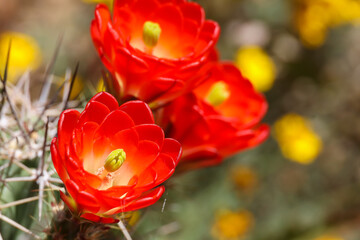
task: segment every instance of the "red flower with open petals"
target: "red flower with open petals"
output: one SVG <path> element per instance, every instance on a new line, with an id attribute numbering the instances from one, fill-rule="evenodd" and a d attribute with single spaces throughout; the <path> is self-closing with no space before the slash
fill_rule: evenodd
<path id="1" fill-rule="evenodd" d="M 174 101 L 161 112 L 159 119 L 167 130 L 169 136 L 179 141 L 183 147 L 184 153 L 178 168 L 183 170 L 209 166 L 218 164 L 226 157 L 242 150 L 258 145 L 266 139 L 269 133 L 269 129 L 267 125 L 259 124 L 267 109 L 267 103 L 263 96 L 255 91 L 252 85 L 247 79 L 243 78 L 240 72 L 236 67 L 229 63 L 219 63 L 213 67 L 211 78 L 188 95 L 182 96 Z"/>
<path id="2" fill-rule="evenodd" d="M 209 57 L 214 50 L 220 31 L 218 23 L 205 19 L 204 10 L 196 3 L 183 0 L 114 0 L 113 18 L 105 5 L 98 5 L 95 12 L 95 17 L 91 26 L 91 34 L 96 48 L 104 64 L 113 76 L 113 87 L 120 97 L 132 96 L 147 102 L 164 101 L 174 98 L 187 91 L 191 91 L 192 88 L 207 77 Z"/>
<path id="3" fill-rule="evenodd" d="M 82 114 L 75 110 L 66 110 L 61 114 L 58 124 L 58 137 L 53 139 L 51 146 L 52 159 L 56 170 L 64 183 L 69 195 L 61 193 L 61 197 L 72 211 L 76 212 L 82 217 L 95 222 L 111 223 L 116 221 L 116 214 L 146 207 L 156 202 L 164 192 L 164 187 L 159 185 L 170 177 L 173 173 L 181 154 L 181 145 L 173 139 L 164 138 L 163 130 L 158 126 L 154 124 L 152 113 L 148 106 L 142 101 L 130 101 L 120 106 L 113 96 L 105 92 L 101 92 L 93 97 L 86 106 Z"/>

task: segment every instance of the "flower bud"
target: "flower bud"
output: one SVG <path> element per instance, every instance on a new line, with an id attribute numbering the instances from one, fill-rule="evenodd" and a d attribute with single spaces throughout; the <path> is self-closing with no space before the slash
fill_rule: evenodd
<path id="1" fill-rule="evenodd" d="M 161 32 L 160 24 L 149 21 L 146 21 L 143 26 L 143 40 L 145 44 L 148 48 L 152 48 L 156 46 L 158 42 Z"/>
<path id="2" fill-rule="evenodd" d="M 225 101 L 230 97 L 230 92 L 227 88 L 227 84 L 221 81 L 214 84 L 213 85 L 210 89 L 206 98 L 207 101 L 213 106 L 217 106 L 221 104 Z"/>
<path id="3" fill-rule="evenodd" d="M 118 149 L 113 151 L 108 155 L 104 167 L 106 171 L 110 172 L 114 172 L 118 170 L 122 165 L 126 158 L 126 154 L 124 150 L 122 149 Z"/>

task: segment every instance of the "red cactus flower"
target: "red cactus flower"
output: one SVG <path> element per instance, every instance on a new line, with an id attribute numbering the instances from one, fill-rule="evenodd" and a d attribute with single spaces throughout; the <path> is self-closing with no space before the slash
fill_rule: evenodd
<path id="1" fill-rule="evenodd" d="M 61 114 L 58 124 L 58 137 L 53 139 L 51 146 L 51 155 L 56 170 L 64 183 L 69 195 L 61 193 L 61 197 L 70 209 L 86 219 L 97 222 L 110 223 L 116 221 L 116 214 L 146 207 L 156 202 L 164 192 L 164 187 L 159 185 L 170 177 L 173 173 L 181 154 L 181 148 L 179 143 L 172 139 L 164 138 L 163 130 L 158 126 L 154 124 L 152 113 L 148 106 L 142 101 L 130 101 L 120 106 L 113 96 L 105 92 L 101 92 L 93 97 L 86 106 L 82 114 L 75 110 L 66 110 Z"/>
<path id="2" fill-rule="evenodd" d="M 227 63 L 219 63 L 212 69 L 212 77 L 207 81 L 196 89 L 193 93 L 183 96 L 175 100 L 172 104 L 165 108 L 160 117 L 163 125 L 168 129 L 169 136 L 179 141 L 182 145 L 184 152 L 178 168 L 183 169 L 190 169 L 214 165 L 219 163 L 226 157 L 242 150 L 258 145 L 266 139 L 269 133 L 269 127 L 259 123 L 263 117 L 267 109 L 267 103 L 263 96 L 255 91 L 252 85 L 247 79 L 243 78 L 239 70 L 231 64 Z"/>
<path id="3" fill-rule="evenodd" d="M 98 5 L 95 12 L 95 17 L 91 26 L 91 33 L 93 41 L 104 64 L 113 76 L 112 86 L 121 98 L 132 96 L 147 102 L 164 101 L 174 98 L 185 92 L 190 90 L 196 85 L 207 77 L 207 64 L 218 38 L 220 29 L 217 23 L 206 19 L 204 11 L 199 4 L 183 0 L 115 0 L 112 18 L 108 8 L 104 5 Z"/>

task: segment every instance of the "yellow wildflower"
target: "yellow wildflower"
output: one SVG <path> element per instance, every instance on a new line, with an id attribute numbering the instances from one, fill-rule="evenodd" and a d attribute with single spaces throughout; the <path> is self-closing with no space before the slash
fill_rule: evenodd
<path id="1" fill-rule="evenodd" d="M 310 47 L 317 47 L 322 45 L 325 40 L 329 29 L 345 24 L 354 24 L 360 21 L 360 2 L 356 0 L 295 0 L 295 26 L 297 29 L 304 44 Z"/>
<path id="2" fill-rule="evenodd" d="M 99 92 L 105 91 L 106 89 L 105 84 L 103 78 L 101 78 L 98 82 L 96 87 L 96 91 Z"/>
<path id="3" fill-rule="evenodd" d="M 254 46 L 247 46 L 249 47 L 240 48 L 237 53 L 235 62 L 237 66 L 241 71 L 243 75 L 251 81 L 254 86 L 258 91 L 263 92 L 270 90 L 273 85 L 276 76 L 276 72 L 275 65 L 273 61 L 261 48 Z"/>
<path id="4" fill-rule="evenodd" d="M 113 7 L 113 4 L 114 0 L 83 0 L 83 2 L 88 3 L 94 3 L 96 4 L 101 3 L 105 4 L 109 7 L 110 11 Z"/>
<path id="5" fill-rule="evenodd" d="M 299 115 L 290 113 L 284 116 L 280 119 L 276 121 L 274 128 L 275 133 L 275 137 L 279 144 L 281 150 L 284 156 L 289 159 L 296 162 L 303 164 L 308 164 L 314 161 L 321 151 L 322 147 L 322 142 L 320 138 L 312 129 L 309 122 L 305 119 Z"/>
<path id="6" fill-rule="evenodd" d="M 313 239 L 316 240 L 345 240 L 343 238 L 332 236 L 328 235 L 330 236 L 325 235 L 327 236 L 323 236 Z"/>
<path id="7" fill-rule="evenodd" d="M 133 226 L 139 222 L 141 216 L 141 212 L 139 211 L 133 211 L 132 213 L 131 211 L 131 216 L 128 221 L 129 226 Z"/>
<path id="8" fill-rule="evenodd" d="M 76 99 L 83 90 L 84 88 L 84 80 L 80 77 L 79 76 L 75 78 L 72 89 L 70 96 L 70 100 L 72 100 Z M 63 80 L 65 79 L 60 77 L 55 80 L 56 85 L 59 87 L 62 85 L 65 80 Z M 61 91 L 62 94 L 64 90 L 64 86 Z M 71 81 L 71 80 L 72 79 L 68 80 Z"/>
<path id="9" fill-rule="evenodd" d="M 212 228 L 212 234 L 216 239 L 223 240 L 235 240 L 239 239 L 244 236 L 250 229 L 254 225 L 254 220 L 253 216 L 250 212 L 243 210 L 235 212 L 228 210 L 223 210 L 216 215 L 216 218 Z"/>
<path id="10" fill-rule="evenodd" d="M 13 32 L 5 32 L 0 35 L 0 70 L 2 75 L 5 69 L 5 65 L 10 42 L 11 40 L 11 46 L 9 62 L 8 69 L 8 80 L 11 82 L 15 82 L 19 76 L 20 76 L 27 70 L 32 70 L 37 68 L 41 65 L 42 58 L 40 49 L 36 41 L 31 37 L 27 35 L 21 33 Z"/>
<path id="11" fill-rule="evenodd" d="M 241 190 L 246 191 L 250 191 L 254 189 L 257 184 L 257 176 L 255 172 L 250 168 L 241 166 L 234 168 L 231 173 L 231 176 L 232 180 L 237 187 Z"/>

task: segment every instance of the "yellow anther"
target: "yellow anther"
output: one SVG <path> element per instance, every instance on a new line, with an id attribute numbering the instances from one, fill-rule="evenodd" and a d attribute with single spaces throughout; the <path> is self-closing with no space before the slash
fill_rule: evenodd
<path id="1" fill-rule="evenodd" d="M 126 158 L 126 154 L 124 150 L 122 149 L 118 149 L 113 151 L 108 155 L 104 167 L 106 171 L 110 172 L 114 172 L 119 169 L 122 165 Z"/>
<path id="2" fill-rule="evenodd" d="M 221 104 L 225 101 L 230 97 L 230 92 L 226 83 L 222 81 L 221 81 L 212 85 L 212 86 L 210 89 L 206 98 L 207 102 L 211 104 L 213 106 L 217 106 Z"/>
<path id="3" fill-rule="evenodd" d="M 161 32 L 160 24 L 149 21 L 146 21 L 143 26 L 143 40 L 146 46 L 146 47 L 150 48 L 150 49 L 155 47 L 157 45 Z"/>

